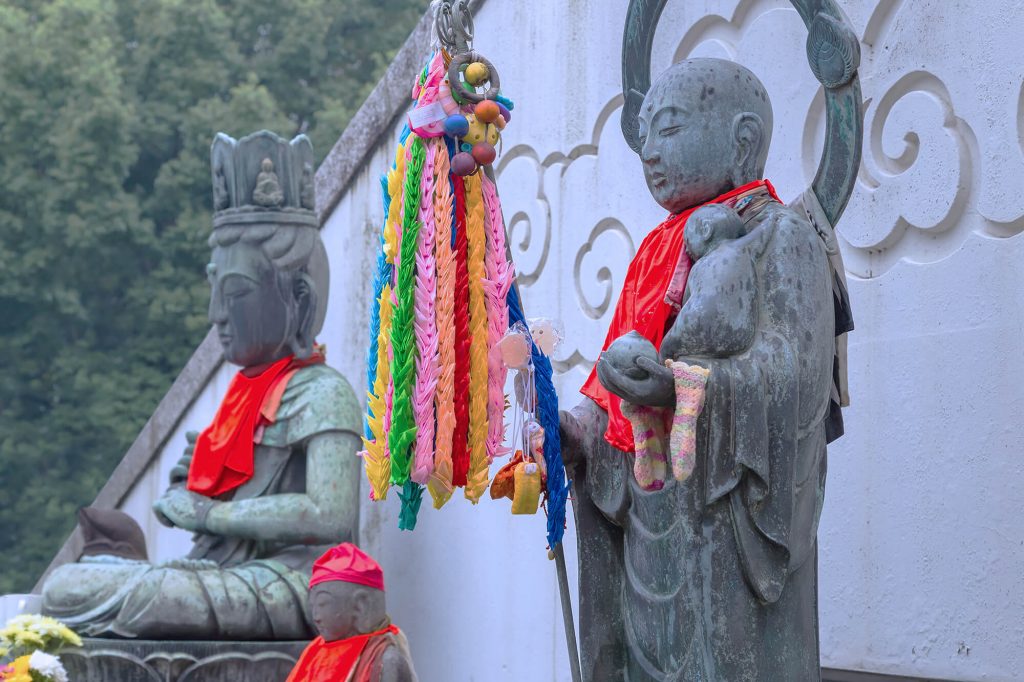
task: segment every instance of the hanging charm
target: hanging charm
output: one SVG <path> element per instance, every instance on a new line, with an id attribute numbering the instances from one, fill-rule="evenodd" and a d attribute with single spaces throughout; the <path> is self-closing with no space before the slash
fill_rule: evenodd
<path id="1" fill-rule="evenodd" d="M 445 505 L 459 486 L 467 499 L 476 504 L 490 485 L 490 463 L 509 452 L 505 447 L 505 366 L 493 351 L 508 329 L 510 292 L 515 268 L 508 258 L 504 221 L 494 181 L 481 170 L 494 162 L 501 134 L 511 119 L 512 102 L 500 94 L 499 74 L 491 62 L 472 49 L 473 24 L 464 0 L 440 3 L 435 26 L 439 44 L 412 85 L 412 105 L 390 170 L 383 179 L 385 216 L 371 303 L 364 458 L 374 500 L 383 500 L 394 485 L 402 502 L 400 528 L 414 529 L 425 487 L 436 509 Z"/>

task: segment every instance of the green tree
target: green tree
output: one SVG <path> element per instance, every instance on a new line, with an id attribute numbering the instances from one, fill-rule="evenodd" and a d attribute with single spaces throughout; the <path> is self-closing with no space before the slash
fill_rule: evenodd
<path id="1" fill-rule="evenodd" d="M 238 136 L 266 127 L 287 136 L 307 132 L 322 159 L 427 6 L 425 0 L 125 0 L 0 0 L 0 367 L 0 542 L 6 559 L 0 566 L 0 593 L 29 590 L 73 526 L 75 509 L 92 500 L 207 329 L 204 268 L 210 221 L 209 145 L 216 130 Z"/>

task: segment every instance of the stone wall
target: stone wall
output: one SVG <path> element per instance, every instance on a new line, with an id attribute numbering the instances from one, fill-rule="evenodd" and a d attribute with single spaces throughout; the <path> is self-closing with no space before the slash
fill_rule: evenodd
<path id="1" fill-rule="evenodd" d="M 1024 7 L 1013 0 L 849 0 L 840 2 L 863 41 L 864 159 L 859 184 L 839 228 L 858 330 L 850 336 L 852 407 L 847 411 L 847 435 L 830 449 L 832 463 L 820 536 L 822 665 L 898 675 L 977 680 L 1011 680 L 1024 668 L 1024 55 L 1014 28 L 1024 25 Z M 598 353 L 631 254 L 647 231 L 665 216 L 648 195 L 637 157 L 627 148 L 618 129 L 621 106 L 619 59 L 625 0 L 487 1 L 478 10 L 476 44 L 499 68 L 506 93 L 516 102 L 496 171 L 528 315 L 561 318 L 569 338 L 556 355 L 559 390 L 565 407 L 576 403 L 576 392 Z M 546 559 L 543 518 L 511 517 L 507 503 L 486 500 L 476 507 L 457 497 L 441 513 L 424 507 L 415 533 L 398 532 L 397 499 L 363 506 L 363 544 L 384 563 L 394 620 L 407 631 L 422 680 L 568 680 L 568 668 L 552 564 Z M 803 23 L 785 0 L 676 0 L 665 11 L 654 46 L 654 71 L 688 56 L 727 56 L 751 67 L 767 86 L 775 107 L 774 139 L 767 173 L 785 199 L 808 187 L 821 153 L 823 97 L 806 64 Z M 317 175 L 332 192 L 324 239 L 332 259 L 331 310 L 322 338 L 330 359 L 362 394 L 371 266 L 382 219 L 379 176 L 390 161 L 400 121 L 389 131 L 362 122 L 347 139 L 361 138 L 368 152 L 333 185 L 331 172 Z M 151 532 L 151 554 L 158 559 L 182 553 L 187 536 L 157 527 L 146 510 L 184 446 L 184 430 L 201 428 L 210 418 L 231 371 L 222 367 L 190 407 L 148 472 L 122 503 Z M 571 574 L 575 572 L 574 536 L 571 524 L 566 539 Z"/>

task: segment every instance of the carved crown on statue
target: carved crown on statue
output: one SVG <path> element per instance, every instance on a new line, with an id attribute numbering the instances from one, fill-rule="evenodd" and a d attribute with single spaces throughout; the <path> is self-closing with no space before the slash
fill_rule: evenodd
<path id="1" fill-rule="evenodd" d="M 303 134 L 289 141 L 269 131 L 264 130 L 236 140 L 221 132 L 214 139 L 211 152 L 214 207 L 214 228 L 230 225 L 266 223 L 302 225 L 316 227 L 314 179 L 314 159 L 311 141 Z"/>

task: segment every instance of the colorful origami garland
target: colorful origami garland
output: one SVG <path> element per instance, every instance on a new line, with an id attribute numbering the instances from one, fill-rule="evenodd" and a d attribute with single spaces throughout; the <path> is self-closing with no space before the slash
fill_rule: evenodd
<path id="1" fill-rule="evenodd" d="M 508 257 L 504 222 L 496 187 L 481 169 L 453 168 L 453 160 L 470 146 L 461 135 L 483 134 L 495 139 L 508 122 L 511 102 L 501 97 L 495 120 L 476 132 L 465 130 L 459 118 L 473 117 L 482 104 L 488 119 L 492 113 L 485 103 L 455 105 L 442 100 L 450 90 L 444 53 L 434 53 L 414 86 L 415 103 L 408 127 L 402 133 L 392 167 L 382 180 L 385 218 L 376 265 L 370 316 L 370 346 L 367 365 L 367 406 L 363 456 L 374 500 L 385 500 L 391 485 L 398 487 L 402 505 L 399 524 L 402 529 L 414 529 L 425 485 L 437 509 L 449 501 L 455 487 L 465 487 L 465 497 L 475 504 L 488 487 L 492 459 L 508 454 L 505 446 L 505 368 L 493 349 L 513 323 L 525 321 L 518 293 L 513 286 L 514 268 Z M 547 474 L 548 542 L 553 546 L 562 540 L 568 489 L 560 453 L 557 398 L 554 392 L 550 360 L 531 342 L 538 402 L 537 414 L 545 434 L 544 457 Z M 438 110 L 446 117 L 439 125 Z"/>

